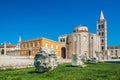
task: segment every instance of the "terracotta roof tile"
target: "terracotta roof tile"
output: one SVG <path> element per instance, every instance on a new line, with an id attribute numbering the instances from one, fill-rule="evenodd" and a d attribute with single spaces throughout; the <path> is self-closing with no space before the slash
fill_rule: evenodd
<path id="1" fill-rule="evenodd" d="M 11 44 L 7 43 L 6 46 L 6 48 L 11 48 L 16 47 L 16 44 Z M 4 44 L 2 44 L 1 46 L 0 44 L 0 48 L 4 48 Z"/>

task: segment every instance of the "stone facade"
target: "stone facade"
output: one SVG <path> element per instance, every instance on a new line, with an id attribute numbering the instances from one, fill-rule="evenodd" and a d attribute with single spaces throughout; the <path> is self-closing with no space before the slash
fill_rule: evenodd
<path id="1" fill-rule="evenodd" d="M 101 49 L 104 54 L 107 50 L 107 23 L 106 18 L 105 20 L 102 10 L 100 16 L 100 17 L 98 21 L 97 22 L 97 34 L 99 35 L 101 40 L 100 39 L 101 45 Z"/>
<path id="2" fill-rule="evenodd" d="M 92 33 L 88 32 L 88 28 L 85 26 L 77 26 L 73 31 L 73 33 L 66 35 L 59 36 L 59 41 L 61 44 L 61 57 L 64 58 L 71 58 L 72 56 L 72 54 L 82 54 L 86 55 L 87 58 L 96 57 L 96 52 L 101 52 L 100 37 L 99 35 Z"/>
<path id="3" fill-rule="evenodd" d="M 36 38 L 24 41 L 21 41 L 20 46 L 20 55 L 23 56 L 35 56 L 38 51 L 39 51 L 40 47 L 46 47 L 50 48 L 54 50 L 58 58 L 61 56 L 60 52 L 61 54 L 60 49 L 61 47 L 59 42 L 55 41 L 42 37 L 40 38 Z"/>
<path id="4" fill-rule="evenodd" d="M 112 59 L 120 59 L 120 46 L 108 46 L 109 55 L 111 56 L 108 56 Z"/>

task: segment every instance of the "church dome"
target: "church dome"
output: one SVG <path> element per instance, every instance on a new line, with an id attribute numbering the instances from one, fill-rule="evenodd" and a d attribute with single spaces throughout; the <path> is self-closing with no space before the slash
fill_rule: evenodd
<path id="1" fill-rule="evenodd" d="M 73 32 L 88 32 L 88 27 L 86 26 L 79 26 L 75 27 Z"/>

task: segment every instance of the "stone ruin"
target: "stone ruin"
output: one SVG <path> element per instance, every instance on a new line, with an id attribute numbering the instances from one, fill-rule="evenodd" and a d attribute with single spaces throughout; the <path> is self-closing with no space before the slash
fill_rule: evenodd
<path id="1" fill-rule="evenodd" d="M 86 58 L 86 56 L 82 54 L 72 54 L 72 66 L 76 66 L 85 67 L 87 65 L 84 65 L 84 62 Z"/>
<path id="2" fill-rule="evenodd" d="M 37 72 L 44 72 L 53 70 L 57 67 L 58 63 L 57 61 L 57 57 L 55 53 L 52 49 L 48 48 L 40 48 L 39 52 L 35 55 L 34 60 L 34 65 L 36 69 Z"/>
<path id="3" fill-rule="evenodd" d="M 90 63 L 97 63 L 98 62 L 98 58 L 97 57 L 93 57 L 91 58 L 90 58 L 87 60 L 89 64 Z"/>

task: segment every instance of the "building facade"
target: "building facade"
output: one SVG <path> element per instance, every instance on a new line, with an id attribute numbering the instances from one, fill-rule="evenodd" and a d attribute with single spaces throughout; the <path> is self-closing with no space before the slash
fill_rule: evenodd
<path id="1" fill-rule="evenodd" d="M 120 46 L 108 46 L 109 55 L 111 56 L 108 56 L 112 59 L 120 59 Z"/>
<path id="2" fill-rule="evenodd" d="M 88 28 L 85 26 L 78 26 L 74 28 L 73 33 L 65 35 L 59 36 L 59 41 L 61 44 L 61 57 L 64 58 L 71 58 L 72 56 L 72 54 L 83 54 L 88 58 L 94 57 L 98 56 L 96 54 L 97 52 L 101 52 L 101 49 L 100 36 L 94 33 L 92 33 L 88 32 Z"/>
<path id="3" fill-rule="evenodd" d="M 17 55 L 18 56 L 19 55 L 19 51 L 16 44 L 7 43 L 3 43 L 5 44 L 0 45 L 0 54 L 3 55 L 7 55 L 16 56 Z"/>
<path id="4" fill-rule="evenodd" d="M 0 45 L 0 55 L 6 55 L 15 56 L 19 56 L 20 54 L 20 47 L 21 37 L 19 37 L 18 40 L 18 44 L 11 44 L 10 42 L 6 42 Z"/>
<path id="5" fill-rule="evenodd" d="M 61 54 L 60 47 L 61 49 L 60 43 L 46 38 L 40 37 L 42 38 L 37 38 L 24 41 L 21 41 L 20 44 L 20 55 L 23 56 L 35 56 L 35 54 L 39 51 L 40 47 L 47 47 L 53 49 L 58 57 L 59 59 L 61 55 L 60 52 Z"/>

